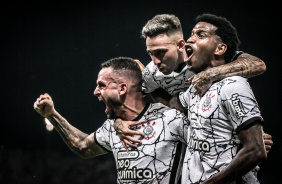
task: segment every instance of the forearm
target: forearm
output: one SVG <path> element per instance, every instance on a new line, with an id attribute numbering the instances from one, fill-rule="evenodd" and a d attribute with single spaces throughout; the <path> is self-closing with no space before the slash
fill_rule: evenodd
<path id="1" fill-rule="evenodd" d="M 254 168 L 263 160 L 266 159 L 266 154 L 263 143 L 262 136 L 261 126 L 259 125 L 254 125 L 248 130 L 242 130 L 242 134 L 241 132 L 239 136 L 244 136 L 243 140 L 240 139 L 241 142 L 243 146 L 230 163 L 225 169 L 214 175 L 203 183 L 229 183 L 241 177 Z"/>
<path id="2" fill-rule="evenodd" d="M 255 150 L 249 151 L 251 150 L 245 150 L 243 149 L 239 151 L 236 156 L 228 166 L 227 168 L 216 174 L 210 178 L 206 181 L 205 180 L 205 184 L 208 183 L 230 183 L 241 177 L 251 170 L 257 165 L 260 163 L 259 159 L 256 158 L 257 151 L 256 153 Z"/>
<path id="3" fill-rule="evenodd" d="M 247 78 L 249 78 L 262 74 L 266 69 L 265 63 L 260 59 L 254 56 L 244 53 L 239 56 L 235 61 L 216 67 L 211 68 L 206 71 L 207 78 L 208 77 L 209 77 L 214 81 L 221 80 L 227 77 L 232 76 L 239 76 Z"/>
<path id="4" fill-rule="evenodd" d="M 89 135 L 82 132 L 68 123 L 66 119 L 64 118 L 55 110 L 53 114 L 47 118 L 51 122 L 62 138 L 67 145 L 74 153 L 78 155 L 82 158 L 91 158 L 106 153 L 106 151 L 102 149 L 95 143 L 94 138 L 94 133 L 93 133 Z"/>

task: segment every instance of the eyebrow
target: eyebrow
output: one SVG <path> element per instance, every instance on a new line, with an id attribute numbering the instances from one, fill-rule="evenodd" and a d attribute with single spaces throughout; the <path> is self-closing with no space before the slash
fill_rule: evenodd
<path id="1" fill-rule="evenodd" d="M 147 49 L 148 54 L 150 52 L 151 53 L 156 51 L 165 50 L 169 50 L 166 48 L 156 48 L 158 49 L 148 50 Z"/>

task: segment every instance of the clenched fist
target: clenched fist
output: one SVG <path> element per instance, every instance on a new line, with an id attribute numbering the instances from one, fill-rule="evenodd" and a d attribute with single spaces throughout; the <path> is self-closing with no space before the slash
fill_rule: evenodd
<path id="1" fill-rule="evenodd" d="M 46 118 L 51 117 L 49 116 L 53 115 L 54 111 L 54 104 L 52 99 L 50 95 L 46 93 L 44 95 L 40 95 L 39 99 L 38 97 L 34 104 L 34 109 L 41 115 Z"/>

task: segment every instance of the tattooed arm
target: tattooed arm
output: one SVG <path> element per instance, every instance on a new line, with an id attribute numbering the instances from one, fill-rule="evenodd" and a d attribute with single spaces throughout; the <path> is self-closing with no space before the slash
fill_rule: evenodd
<path id="1" fill-rule="evenodd" d="M 216 67 L 214 67 L 199 73 L 196 75 L 190 78 L 189 80 L 192 84 L 196 90 L 194 94 L 199 94 L 201 97 L 205 92 L 211 85 L 214 81 L 221 80 L 227 77 L 232 76 L 241 76 L 247 78 L 249 78 L 262 74 L 266 69 L 265 63 L 260 59 L 256 57 L 246 53 L 243 53 L 234 61 L 230 63 Z"/>
<path id="2" fill-rule="evenodd" d="M 94 136 L 94 132 L 89 135 L 82 132 L 74 127 L 68 123 L 66 119 L 61 116 L 54 108 L 54 104 L 51 97 L 48 94 L 44 93 L 46 94 L 40 96 L 36 101 L 34 104 L 34 109 L 41 115 L 49 120 L 53 125 L 63 139 L 64 141 L 73 152 L 78 155 L 82 158 L 91 158 L 100 155 L 108 153 L 100 147 L 96 142 L 95 144 Z"/>

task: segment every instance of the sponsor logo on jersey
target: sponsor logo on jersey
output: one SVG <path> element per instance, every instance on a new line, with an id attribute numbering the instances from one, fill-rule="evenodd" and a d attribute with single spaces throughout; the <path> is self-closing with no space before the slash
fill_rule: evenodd
<path id="1" fill-rule="evenodd" d="M 155 109 L 151 112 L 150 112 L 146 115 L 144 115 L 145 119 L 148 120 L 156 119 L 162 117 L 163 117 L 163 113 L 159 112 L 157 112 L 159 111 Z"/>
<path id="2" fill-rule="evenodd" d="M 123 151 L 119 151 L 121 152 L 118 152 L 117 161 L 118 179 L 121 180 L 136 180 L 149 179 L 153 178 L 153 173 L 151 169 L 145 168 L 139 168 L 133 167 L 129 169 L 130 165 L 130 160 L 133 159 L 138 158 L 139 154 L 138 151 L 131 151 L 127 152 Z"/>
<path id="3" fill-rule="evenodd" d="M 117 154 L 118 159 L 126 159 L 131 158 L 129 159 L 137 158 L 139 156 L 139 152 L 137 151 L 131 151 L 127 152 L 123 151 L 118 152 L 118 156 Z"/>
<path id="4" fill-rule="evenodd" d="M 210 152 L 210 146 L 209 142 L 205 141 L 206 140 L 191 139 L 191 141 L 189 143 L 189 148 L 197 151 Z"/>
<path id="5" fill-rule="evenodd" d="M 211 99 L 215 97 L 216 96 L 212 94 L 214 93 L 209 93 L 211 94 L 207 94 L 206 97 L 206 98 L 202 105 L 202 110 L 203 112 L 207 111 L 212 107 L 211 100 Z"/>
<path id="6" fill-rule="evenodd" d="M 245 116 L 246 113 L 243 108 L 242 103 L 238 97 L 239 96 L 236 92 L 235 94 L 233 94 L 231 99 L 233 107 L 234 107 L 236 116 L 238 119 L 244 116 Z"/>

